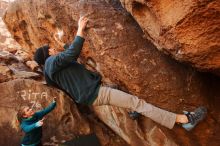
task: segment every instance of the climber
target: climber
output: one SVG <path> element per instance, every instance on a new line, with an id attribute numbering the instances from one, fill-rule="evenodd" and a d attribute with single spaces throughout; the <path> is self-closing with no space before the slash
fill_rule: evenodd
<path id="1" fill-rule="evenodd" d="M 22 146 L 42 146 L 41 140 L 42 134 L 42 127 L 44 123 L 44 119 L 43 117 L 50 112 L 55 108 L 56 104 L 55 97 L 54 99 L 50 105 L 44 109 L 40 111 L 34 112 L 31 108 L 27 106 L 23 106 L 18 110 L 17 115 L 17 119 L 21 128 L 25 133 L 25 135 L 22 140 L 21 145 Z"/>
<path id="2" fill-rule="evenodd" d="M 186 112 L 183 114 L 176 114 L 156 107 L 133 95 L 128 94 L 122 91 L 107 87 L 101 85 L 101 77 L 99 74 L 86 69 L 83 65 L 78 63 L 77 59 L 79 56 L 85 40 L 84 37 L 85 29 L 89 19 L 85 17 L 81 17 L 78 22 L 78 28 L 76 36 L 72 44 L 66 49 L 60 53 L 53 49 L 48 46 L 44 46 L 37 49 L 34 56 L 34 60 L 43 67 L 45 79 L 48 85 L 51 85 L 61 89 L 68 93 L 73 99 L 77 103 L 96 106 L 103 105 L 111 105 L 132 110 L 137 112 L 168 128 L 172 129 L 176 123 L 181 123 L 183 128 L 190 130 L 195 127 L 198 123 L 204 119 L 207 113 L 206 107 L 201 107 L 197 108 L 194 112 Z"/>

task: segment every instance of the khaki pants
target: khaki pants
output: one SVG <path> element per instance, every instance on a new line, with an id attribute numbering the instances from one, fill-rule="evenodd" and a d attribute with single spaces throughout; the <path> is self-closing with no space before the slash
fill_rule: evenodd
<path id="1" fill-rule="evenodd" d="M 176 114 L 167 111 L 156 107 L 150 104 L 145 102 L 144 100 L 140 99 L 137 97 L 126 93 L 119 90 L 113 89 L 109 87 L 100 87 L 100 88 L 97 99 L 95 100 L 93 104 L 94 106 L 107 105 L 111 105 L 119 107 L 124 108 L 130 109 L 139 113 L 145 116 L 162 125 L 170 129 L 172 129 L 175 123 L 176 119 Z"/>

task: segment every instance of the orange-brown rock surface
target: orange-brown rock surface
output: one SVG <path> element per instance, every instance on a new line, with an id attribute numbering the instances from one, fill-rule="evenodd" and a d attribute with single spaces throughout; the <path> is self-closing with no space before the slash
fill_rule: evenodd
<path id="1" fill-rule="evenodd" d="M 0 0 L 0 50 L 3 50 L 8 51 L 12 53 L 14 53 L 19 49 L 21 49 L 19 45 L 11 36 L 11 35 L 7 29 L 4 22 L 3 23 L 2 17 L 4 13 L 4 12 L 8 6 L 9 4 L 10 3 L 6 0 Z"/>
<path id="2" fill-rule="evenodd" d="M 36 73 L 34 72 L 28 67 L 23 63 L 19 61 L 19 56 L 16 56 L 9 52 L 5 51 L 0 51 L 0 83 L 15 79 L 28 78 L 40 79 L 41 77 L 39 73 Z"/>
<path id="3" fill-rule="evenodd" d="M 190 63 L 194 66 L 200 69 L 205 70 L 213 71 L 219 74 L 220 66 L 220 9 L 220 4 L 219 0 L 185 0 L 181 1 L 171 0 L 120 0 L 122 4 L 132 15 L 141 27 L 145 33 L 146 37 L 152 41 L 156 45 L 158 49 L 162 51 L 172 55 L 175 59 L 186 62 Z"/>
<path id="4" fill-rule="evenodd" d="M 181 113 L 183 109 L 187 110 L 191 110 L 200 105 L 204 105 L 208 107 L 209 115 L 206 120 L 197 127 L 191 132 L 187 132 L 177 125 L 173 130 L 169 130 L 154 123 L 149 119 L 142 117 L 137 121 L 131 121 L 127 116 L 127 111 L 123 109 L 108 106 L 98 107 L 94 109 L 98 117 L 110 127 L 130 145 L 136 146 L 145 145 L 155 145 L 168 146 L 172 145 L 197 146 L 204 146 L 209 145 L 216 146 L 220 143 L 219 138 L 220 127 L 218 123 L 220 122 L 219 109 L 218 104 L 220 100 L 219 95 L 220 79 L 211 75 L 198 73 L 190 67 L 178 63 L 159 52 L 153 44 L 145 38 L 141 29 L 131 16 L 121 7 L 117 1 L 102 1 L 98 2 L 94 1 L 61 0 L 48 0 L 44 1 L 34 0 L 21 0 L 12 4 L 6 13 L 4 19 L 10 32 L 23 48 L 32 53 L 40 46 L 46 43 L 58 49 L 57 44 L 53 37 L 59 28 L 64 32 L 63 42 L 71 42 L 74 37 L 75 30 L 77 29 L 77 22 L 80 15 L 88 14 L 90 20 L 88 27 L 86 40 L 82 54 L 79 61 L 88 65 L 102 74 L 105 82 L 117 84 L 121 90 L 134 94 L 147 101 L 168 110 Z"/>

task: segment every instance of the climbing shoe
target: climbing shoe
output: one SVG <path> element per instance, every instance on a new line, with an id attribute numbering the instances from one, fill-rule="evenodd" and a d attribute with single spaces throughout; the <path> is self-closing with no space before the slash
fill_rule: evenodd
<path id="1" fill-rule="evenodd" d="M 130 111 L 132 112 L 128 112 L 129 116 L 132 120 L 135 120 L 139 118 L 141 114 L 135 111 Z"/>
<path id="2" fill-rule="evenodd" d="M 192 130 L 196 125 L 206 117 L 207 113 L 207 109 L 204 107 L 197 107 L 199 108 L 195 109 L 196 110 L 192 112 L 184 111 L 183 112 L 187 117 L 189 122 L 185 124 L 182 124 L 182 127 L 188 131 Z"/>

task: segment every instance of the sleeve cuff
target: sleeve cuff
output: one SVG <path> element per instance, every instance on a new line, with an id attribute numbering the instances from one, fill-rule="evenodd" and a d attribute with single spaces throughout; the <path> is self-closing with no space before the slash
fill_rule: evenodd
<path id="1" fill-rule="evenodd" d="M 53 106 L 56 106 L 56 101 L 54 101 L 52 102 Z"/>
<path id="2" fill-rule="evenodd" d="M 80 36 L 76 36 L 75 39 L 77 41 L 84 42 L 86 40 L 84 38 Z"/>
<path id="3" fill-rule="evenodd" d="M 52 111 L 56 106 L 56 101 L 52 101 L 53 102 L 49 105 L 49 109 L 50 107 Z"/>
<path id="4" fill-rule="evenodd" d="M 66 44 L 63 46 L 64 50 L 68 49 L 70 45 L 68 44 Z"/>

